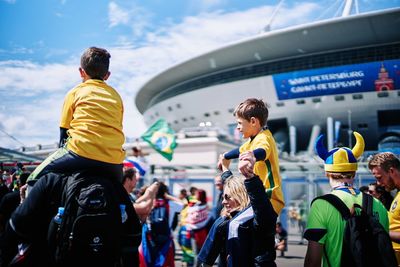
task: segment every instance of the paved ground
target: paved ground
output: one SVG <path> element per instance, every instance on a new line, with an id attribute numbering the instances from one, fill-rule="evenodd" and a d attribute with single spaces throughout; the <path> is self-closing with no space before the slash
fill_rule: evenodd
<path id="1" fill-rule="evenodd" d="M 300 240 L 300 234 L 295 234 L 293 235 L 289 235 L 288 249 L 289 250 L 285 252 L 284 257 L 280 256 L 280 252 L 277 253 L 276 263 L 278 267 L 300 267 L 304 265 L 304 259 L 307 247 L 306 243 L 302 244 L 299 244 Z M 181 260 L 182 252 L 177 244 L 176 248 L 175 267 L 187 267 Z"/>
<path id="2" fill-rule="evenodd" d="M 306 253 L 307 245 L 305 244 L 299 245 L 297 240 L 295 241 L 290 241 L 290 237 L 289 235 L 288 250 L 285 254 L 284 257 L 280 257 L 280 253 L 278 251 L 277 254 L 276 263 L 278 267 L 300 267 L 304 265 L 304 258 Z"/>

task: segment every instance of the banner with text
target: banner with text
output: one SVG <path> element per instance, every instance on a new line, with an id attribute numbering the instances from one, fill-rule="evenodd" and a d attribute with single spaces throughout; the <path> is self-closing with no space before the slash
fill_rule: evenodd
<path id="1" fill-rule="evenodd" d="M 325 95 L 342 94 L 361 92 L 393 90 L 400 88 L 400 59 L 388 60 L 383 61 L 333 67 L 285 73 L 273 75 L 273 79 L 279 100 L 309 97 Z"/>

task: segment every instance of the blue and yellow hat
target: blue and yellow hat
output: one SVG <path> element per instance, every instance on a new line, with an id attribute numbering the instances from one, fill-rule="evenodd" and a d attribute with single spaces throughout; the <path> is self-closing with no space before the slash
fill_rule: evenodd
<path id="1" fill-rule="evenodd" d="M 315 149 L 319 157 L 325 161 L 324 169 L 328 172 L 349 172 L 356 171 L 358 167 L 357 160 L 362 154 L 364 150 L 365 145 L 363 137 L 357 132 L 353 132 L 356 139 L 356 143 L 352 150 L 346 147 L 335 148 L 328 152 L 323 143 L 323 139 L 324 135 L 320 135 L 317 139 L 315 145 Z"/>

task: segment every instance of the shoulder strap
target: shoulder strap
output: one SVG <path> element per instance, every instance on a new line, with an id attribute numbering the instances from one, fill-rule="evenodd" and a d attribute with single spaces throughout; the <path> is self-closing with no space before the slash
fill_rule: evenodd
<path id="1" fill-rule="evenodd" d="M 335 195 L 333 194 L 328 194 L 317 197 L 312 202 L 312 204 L 315 200 L 319 199 L 322 199 L 326 201 L 336 208 L 340 213 L 341 214 L 343 219 L 348 219 L 351 215 L 349 208 L 345 205 L 343 201 Z"/>
<path id="2" fill-rule="evenodd" d="M 372 196 L 368 194 L 362 193 L 363 194 L 362 201 L 362 208 L 366 211 L 369 216 L 373 215 L 373 198 Z"/>

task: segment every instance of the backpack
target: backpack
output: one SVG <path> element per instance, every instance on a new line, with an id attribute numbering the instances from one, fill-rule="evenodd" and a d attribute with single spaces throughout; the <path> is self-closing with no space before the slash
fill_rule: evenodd
<path id="1" fill-rule="evenodd" d="M 171 233 L 169 222 L 169 205 L 167 200 L 163 199 L 156 199 L 156 202 L 149 216 L 148 223 L 150 238 L 152 244 L 157 246 L 162 245 L 170 239 Z"/>
<path id="2" fill-rule="evenodd" d="M 341 266 L 361 267 L 374 266 L 387 267 L 397 266 L 397 261 L 392 246 L 391 240 L 388 234 L 380 223 L 377 217 L 373 216 L 373 196 L 363 193 L 362 200 L 362 207 L 357 204 L 353 204 L 353 211 L 351 212 L 341 199 L 332 194 L 328 194 L 318 197 L 313 200 L 322 199 L 328 202 L 336 208 L 340 212 L 342 217 L 346 222 L 343 239 L 341 262 Z M 331 265 L 327 256 L 328 266 L 332 266 Z"/>
<path id="3" fill-rule="evenodd" d="M 127 213 L 121 214 L 120 204 L 131 205 L 125 190 L 120 182 L 107 178 L 75 174 L 65 178 L 60 206 L 65 208 L 62 216 L 61 223 L 57 224 L 56 217 L 50 222 L 48 234 L 48 240 L 52 255 L 54 255 L 55 266 L 118 266 L 122 256 L 122 247 L 127 241 L 129 233 L 125 232 L 126 229 L 136 227 L 136 231 L 140 231 L 140 225 L 126 225 L 132 221 L 128 219 Z M 140 232 L 136 242 L 140 242 Z M 135 242 L 131 240 L 128 242 Z"/>

